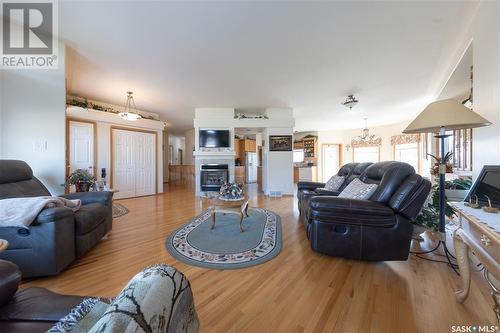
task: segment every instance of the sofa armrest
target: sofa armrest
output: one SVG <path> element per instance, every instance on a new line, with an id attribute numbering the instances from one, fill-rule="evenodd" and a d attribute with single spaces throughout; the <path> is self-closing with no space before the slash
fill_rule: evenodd
<path id="1" fill-rule="evenodd" d="M 41 211 L 34 222 L 38 224 L 54 222 L 61 220 L 68 219 L 73 219 L 74 212 L 73 214 L 73 212 L 70 208 L 61 206 L 61 207 L 46 208 Z"/>
<path id="2" fill-rule="evenodd" d="M 83 205 L 94 203 L 100 203 L 107 206 L 111 206 L 112 202 L 113 192 L 107 191 L 94 191 L 92 192 L 79 192 L 63 195 L 61 197 L 72 200 L 76 199 L 80 199 Z"/>
<path id="3" fill-rule="evenodd" d="M 341 193 L 338 191 L 331 191 L 324 188 L 317 188 L 315 191 L 317 195 L 328 196 L 337 196 Z"/>
<path id="4" fill-rule="evenodd" d="M 297 185 L 298 190 L 314 190 L 318 188 L 321 188 L 325 186 L 325 183 L 318 182 L 300 181 Z"/>
<path id="5" fill-rule="evenodd" d="M 367 200 L 362 200 L 336 197 L 332 196 L 316 196 L 311 199 L 309 215 L 310 219 L 326 222 L 356 225 L 366 225 L 382 227 L 392 227 L 396 222 L 394 210 L 384 204 Z"/>
<path id="6" fill-rule="evenodd" d="M 2 307 L 10 301 L 18 289 L 18 287 L 22 277 L 21 272 L 17 265 L 9 261 L 4 260 L 0 260 L 0 307 Z"/>

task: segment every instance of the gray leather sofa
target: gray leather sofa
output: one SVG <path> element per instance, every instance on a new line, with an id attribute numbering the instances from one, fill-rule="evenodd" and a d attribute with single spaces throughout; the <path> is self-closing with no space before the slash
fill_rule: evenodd
<path id="1" fill-rule="evenodd" d="M 112 192 L 85 192 L 63 195 L 69 199 L 81 199 L 82 207 L 75 213 L 70 209 L 65 207 L 45 208 L 37 217 L 28 230 L 15 227 L 0 227 L 0 238 L 9 241 L 9 248 L 0 254 L 0 258 L 14 262 L 21 270 L 24 277 L 44 276 L 57 274 L 77 258 L 81 257 L 96 245 L 112 228 Z M 12 160 L 0 160 L 0 199 L 21 197 L 50 196 L 50 192 L 33 174 L 32 170 L 24 161 Z"/>

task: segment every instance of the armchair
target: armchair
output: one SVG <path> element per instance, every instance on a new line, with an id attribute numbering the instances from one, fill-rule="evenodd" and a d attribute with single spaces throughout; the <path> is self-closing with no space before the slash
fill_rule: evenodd
<path id="1" fill-rule="evenodd" d="M 411 165 L 401 162 L 390 161 L 371 164 L 359 178 L 362 182 L 379 185 L 369 200 L 364 200 L 341 198 L 334 196 L 315 196 L 310 199 L 310 206 L 306 222 L 307 234 L 313 250 L 330 255 L 354 259 L 374 261 L 407 260 L 413 227 L 410 221 L 416 218 L 430 191 L 431 186 L 430 182 L 417 175 Z"/>
<path id="2" fill-rule="evenodd" d="M 86 192 L 63 196 L 69 199 L 82 199 L 82 208 L 75 213 L 70 209 L 65 207 L 45 208 L 37 217 L 28 230 L 23 228 L 9 227 L 0 227 L 0 238 L 5 239 L 9 242 L 9 248 L 0 254 L 0 258 L 14 262 L 19 266 L 25 277 L 31 277 L 57 274 L 77 258 L 89 251 L 105 234 L 111 230 L 112 222 L 112 193 L 106 192 Z M 21 197 L 50 196 L 49 190 L 33 175 L 32 170 L 24 161 L 10 160 L 0 160 L 0 199 Z"/>

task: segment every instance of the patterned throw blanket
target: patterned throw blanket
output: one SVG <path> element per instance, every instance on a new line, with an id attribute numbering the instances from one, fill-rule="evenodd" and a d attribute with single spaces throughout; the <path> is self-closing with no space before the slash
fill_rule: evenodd
<path id="1" fill-rule="evenodd" d="M 171 266 L 163 265 L 156 265 L 145 269 L 132 279 L 114 300 L 108 301 L 96 298 L 86 299 L 46 333 L 63 333 L 67 332 L 82 333 L 86 332 L 93 333 L 137 332 L 156 333 L 164 332 L 177 333 L 195 333 L 199 331 L 199 322 L 194 306 L 194 301 L 189 282 L 184 275 Z"/>
<path id="2" fill-rule="evenodd" d="M 81 201 L 78 199 L 74 200 L 70 200 L 60 197 L 43 196 L 39 197 L 28 197 L 4 199 L 0 200 L 0 227 L 16 227 L 27 228 L 36 218 L 41 211 L 46 208 L 57 207 L 67 207 L 71 209 L 75 212 L 81 207 Z"/>

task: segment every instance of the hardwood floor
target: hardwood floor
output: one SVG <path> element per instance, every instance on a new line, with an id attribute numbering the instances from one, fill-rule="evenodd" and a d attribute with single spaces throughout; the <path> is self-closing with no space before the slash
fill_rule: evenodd
<path id="1" fill-rule="evenodd" d="M 23 287 L 42 286 L 61 293 L 86 295 L 115 296 L 130 278 L 146 266 L 156 263 L 167 263 L 180 269 L 191 281 L 202 332 L 451 332 L 451 325 L 491 325 L 496 323 L 488 288 L 478 273 L 474 274 L 469 299 L 463 304 L 456 303 L 453 292 L 461 281 L 447 266 L 411 257 L 407 262 L 391 262 L 369 263 L 330 257 L 312 252 L 298 215 L 294 197 L 268 198 L 250 189 L 251 204 L 272 210 L 281 216 L 283 227 L 283 249 L 278 257 L 261 265 L 239 270 L 219 271 L 189 266 L 179 262 L 169 255 L 164 246 L 165 238 L 175 229 L 202 210 L 201 202 L 195 198 L 193 187 L 164 185 L 166 194 L 118 201 L 129 209 L 130 213 L 114 220 L 113 230 L 108 239 L 100 242 L 97 247 L 58 276 L 23 282 Z"/>

